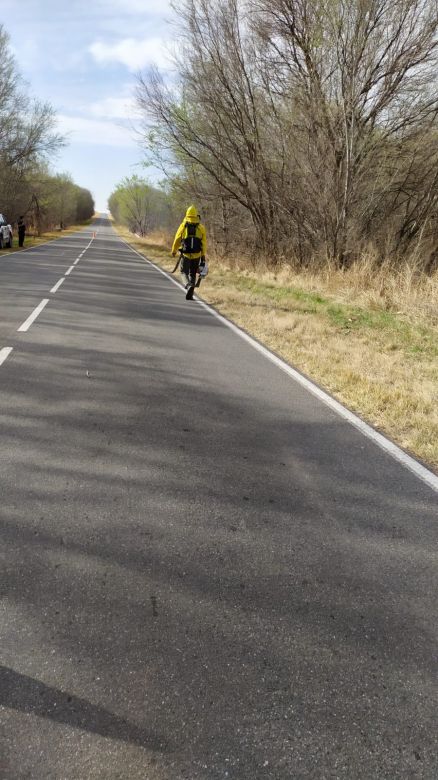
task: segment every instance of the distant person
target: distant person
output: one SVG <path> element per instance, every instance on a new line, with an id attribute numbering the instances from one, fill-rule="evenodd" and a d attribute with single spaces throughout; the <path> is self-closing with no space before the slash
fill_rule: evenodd
<path id="1" fill-rule="evenodd" d="M 194 288 L 199 287 L 202 277 L 206 275 L 208 270 L 205 257 L 207 249 L 206 231 L 204 226 L 200 221 L 200 216 L 196 207 L 192 205 L 187 209 L 185 218 L 179 227 L 176 233 L 172 248 L 172 256 L 175 256 L 179 250 L 181 256 L 180 269 L 185 283 L 186 295 L 186 299 L 189 300 L 193 299 Z M 199 275 L 198 281 L 196 278 L 197 274 Z"/>
<path id="2" fill-rule="evenodd" d="M 24 243 L 26 228 L 26 226 L 24 222 L 24 217 L 20 216 L 17 224 L 18 226 L 18 241 L 19 247 L 23 247 Z"/>

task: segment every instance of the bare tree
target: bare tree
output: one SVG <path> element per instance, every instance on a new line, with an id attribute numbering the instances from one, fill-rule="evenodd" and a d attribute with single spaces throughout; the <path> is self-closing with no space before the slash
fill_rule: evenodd
<path id="1" fill-rule="evenodd" d="M 277 215 L 273 203 L 271 164 L 265 119 L 269 112 L 258 74 L 258 60 L 237 0 L 213 3 L 208 0 L 186 0 L 179 12 L 179 17 L 184 33 L 178 65 L 181 82 L 181 98 L 175 101 L 174 92 L 167 88 L 156 71 L 139 80 L 137 95 L 139 104 L 148 117 L 152 116 L 160 128 L 160 142 L 165 153 L 171 150 L 190 178 L 200 177 L 206 187 L 225 202 L 231 200 L 250 213 L 255 232 L 255 239 L 259 247 L 274 258 L 277 254 Z"/>
<path id="2" fill-rule="evenodd" d="M 393 193 L 393 205 L 397 204 L 407 169 L 412 171 L 422 143 L 430 134 L 436 122 L 438 103 L 435 87 L 437 67 L 437 5 L 435 0 L 343 0 L 333 3 L 309 0 L 252 0 L 254 28 L 266 43 L 266 55 L 274 74 L 274 88 L 290 103 L 294 128 L 293 135 L 296 151 L 294 165 L 307 179 L 308 197 L 314 197 L 322 224 L 313 226 L 326 237 L 330 254 L 344 263 L 359 239 L 369 238 L 369 222 L 376 222 L 376 202 L 390 204 L 389 193 Z M 436 168 L 436 156 L 429 158 L 429 170 Z"/>
<path id="3" fill-rule="evenodd" d="M 239 214 L 240 231 L 233 231 L 243 245 L 248 224 L 250 240 L 272 261 L 286 254 L 305 264 L 322 253 L 343 265 L 353 261 L 366 243 L 372 243 L 381 255 L 424 253 L 427 244 L 434 253 L 436 240 L 438 138 L 436 81 L 437 65 L 437 0 L 275 0 L 186 0 L 178 11 L 178 28 L 181 38 L 176 62 L 180 84 L 167 87 L 157 70 L 138 80 L 137 98 L 148 124 L 154 121 L 153 147 L 182 190 L 199 195 L 207 209 L 211 203 L 217 216 L 213 224 L 224 246 L 230 247 L 229 214 Z"/>
<path id="4" fill-rule="evenodd" d="M 27 174 L 32 170 L 36 163 L 46 159 L 64 144 L 62 136 L 55 131 L 56 119 L 52 107 L 48 104 L 30 99 L 26 92 L 14 59 L 10 51 L 9 38 L 4 28 L 0 24 L 0 184 L 3 196 L 7 204 L 14 204 L 15 200 L 20 198 L 26 181 Z"/>

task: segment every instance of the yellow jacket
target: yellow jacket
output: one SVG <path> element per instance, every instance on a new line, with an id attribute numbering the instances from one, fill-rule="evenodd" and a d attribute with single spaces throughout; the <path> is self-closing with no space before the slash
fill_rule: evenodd
<path id="1" fill-rule="evenodd" d="M 180 248 L 185 228 L 187 222 L 193 224 L 198 224 L 200 236 L 202 243 L 202 251 L 197 253 L 189 254 L 185 254 L 184 256 L 190 259 L 196 259 L 206 255 L 207 249 L 207 244 L 206 231 L 204 226 L 199 220 L 198 211 L 195 206 L 190 206 L 187 210 L 185 218 L 179 227 L 176 233 L 172 248 L 172 254 L 175 255 Z"/>

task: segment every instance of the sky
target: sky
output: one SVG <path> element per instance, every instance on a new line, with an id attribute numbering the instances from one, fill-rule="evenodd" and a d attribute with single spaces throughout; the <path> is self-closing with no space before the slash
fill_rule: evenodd
<path id="1" fill-rule="evenodd" d="M 22 75 L 28 84 L 29 92 L 39 99 L 50 102 L 58 116 L 58 128 L 67 136 L 68 144 L 53 161 L 52 166 L 57 172 L 69 172 L 77 184 L 91 190 L 98 211 L 106 210 L 108 196 L 122 178 L 133 174 L 144 175 L 153 181 L 159 178 L 158 171 L 142 167 L 143 156 L 138 140 L 139 118 L 133 97 L 138 73 L 155 63 L 162 69 L 169 69 L 169 51 L 172 36 L 170 0 L 19 0 L 1 0 L 1 21 L 10 36 L 11 47 Z"/>

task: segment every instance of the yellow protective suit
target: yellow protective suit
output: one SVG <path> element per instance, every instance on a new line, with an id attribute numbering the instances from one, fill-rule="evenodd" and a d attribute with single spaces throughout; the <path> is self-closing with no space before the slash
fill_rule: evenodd
<path id="1" fill-rule="evenodd" d="M 172 248 L 172 255 L 176 255 L 180 247 L 185 228 L 187 222 L 193 224 L 199 224 L 199 232 L 202 243 L 202 251 L 197 253 L 189 254 L 185 254 L 185 257 L 192 259 L 198 259 L 202 256 L 205 256 L 207 251 L 207 244 L 206 231 L 204 225 L 200 222 L 197 208 L 192 205 L 187 209 L 185 218 L 179 227 L 176 233 Z"/>

